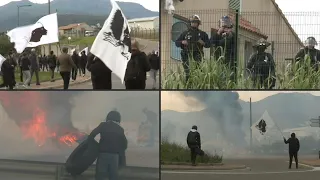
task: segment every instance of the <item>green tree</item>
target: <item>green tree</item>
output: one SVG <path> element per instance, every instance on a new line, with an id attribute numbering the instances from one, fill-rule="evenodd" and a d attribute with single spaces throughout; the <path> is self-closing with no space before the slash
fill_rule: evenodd
<path id="1" fill-rule="evenodd" d="M 14 44 L 12 43 L 10 43 L 9 38 L 5 35 L 1 35 L 0 38 L 0 54 L 5 56 L 9 54 L 8 53 L 13 47 L 14 49 Z"/>

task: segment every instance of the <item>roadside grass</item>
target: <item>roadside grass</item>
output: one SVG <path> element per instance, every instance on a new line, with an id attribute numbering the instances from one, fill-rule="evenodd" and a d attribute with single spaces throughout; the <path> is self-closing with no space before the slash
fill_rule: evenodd
<path id="1" fill-rule="evenodd" d="M 40 83 L 43 82 L 50 81 L 51 79 L 51 72 L 39 72 L 39 75 Z M 22 82 L 20 80 L 20 73 L 21 72 L 17 71 L 15 73 L 15 79 L 17 83 L 18 83 Z M 62 79 L 61 75 L 59 74 L 61 73 L 55 73 L 55 80 L 57 80 Z M 36 83 L 36 78 L 34 74 L 31 81 L 31 83 Z M 3 80 L 1 77 L 0 79 L 0 84 L 4 83 L 3 82 Z"/>
<path id="2" fill-rule="evenodd" d="M 190 156 L 190 149 L 182 145 L 176 143 L 170 142 L 165 138 L 162 138 L 161 143 L 161 164 L 165 165 L 172 164 L 189 164 L 191 163 Z M 210 155 L 212 154 L 206 152 L 204 156 L 202 157 L 197 156 L 197 159 L 196 163 L 211 164 L 223 163 L 222 162 L 223 157 L 218 155 Z"/>
<path id="3" fill-rule="evenodd" d="M 228 66 L 223 63 L 223 56 L 209 60 L 204 60 L 200 63 L 197 63 L 191 58 L 189 67 L 190 71 L 190 78 L 186 83 L 185 78 L 185 74 L 182 66 L 179 66 L 175 69 L 171 69 L 167 74 L 162 76 L 162 89 L 264 89 L 264 87 L 259 87 L 258 85 L 254 85 L 250 70 L 238 68 L 236 72 L 232 72 Z M 276 85 L 274 89 L 316 89 L 320 88 L 320 71 L 316 71 L 311 65 L 310 57 L 308 57 L 303 61 L 290 63 L 279 72 L 280 68 L 276 68 L 278 72 L 277 71 L 274 77 L 276 80 Z M 271 76 L 269 76 L 268 85 L 271 85 Z M 232 80 L 232 78 L 236 73 L 236 81 Z M 244 67 L 241 63 L 237 67 Z"/>

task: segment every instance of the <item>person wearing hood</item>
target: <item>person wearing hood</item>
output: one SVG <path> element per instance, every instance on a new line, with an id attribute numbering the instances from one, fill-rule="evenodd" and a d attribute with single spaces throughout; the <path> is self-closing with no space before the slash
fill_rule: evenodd
<path id="1" fill-rule="evenodd" d="M 284 139 L 284 143 L 286 144 L 289 144 L 289 169 L 291 169 L 292 164 L 292 160 L 294 156 L 296 167 L 297 170 L 298 168 L 298 152 L 300 149 L 300 143 L 298 139 L 296 138 L 296 134 L 294 133 L 292 133 L 290 138 L 287 141 L 285 137 Z"/>
<path id="2" fill-rule="evenodd" d="M 182 64 L 185 72 L 185 76 L 186 82 L 189 80 L 190 76 L 190 71 L 189 67 L 190 61 L 189 57 L 190 57 L 195 61 L 198 63 L 202 62 L 204 55 L 203 47 L 204 48 L 209 48 L 210 46 L 210 42 L 209 37 L 207 33 L 199 29 L 199 27 L 201 24 L 201 20 L 199 16 L 198 15 L 194 15 L 189 19 L 190 27 L 186 31 L 181 34 L 175 42 L 176 47 L 177 47 L 181 48 L 181 52 Z"/>
<path id="3" fill-rule="evenodd" d="M 191 153 L 191 158 L 192 166 L 196 166 L 196 157 L 198 153 L 197 153 L 201 148 L 201 142 L 200 133 L 196 130 L 198 129 L 197 126 L 193 125 L 191 129 L 187 136 L 187 144 L 190 149 Z"/>
<path id="4" fill-rule="evenodd" d="M 270 43 L 263 39 L 260 39 L 253 48 L 256 50 L 251 56 L 248 61 L 247 65 L 247 69 L 250 70 L 254 82 L 254 86 L 258 86 L 259 90 L 262 87 L 266 89 L 270 89 L 274 88 L 276 82 L 275 71 L 275 63 L 273 57 L 270 53 L 265 52 L 267 48 L 271 45 Z"/>
<path id="5" fill-rule="evenodd" d="M 121 114 L 117 111 L 112 111 L 108 113 L 105 122 L 101 122 L 97 128 L 96 128 L 90 133 L 89 138 L 94 139 L 100 133 L 99 149 L 99 153 L 96 166 L 96 180 L 103 180 L 107 178 L 110 180 L 119 180 L 118 173 L 118 168 L 125 166 L 125 152 L 127 148 L 127 139 L 125 135 L 124 130 L 120 125 L 121 119 Z"/>
<path id="6" fill-rule="evenodd" d="M 314 37 L 308 37 L 305 42 L 305 47 L 301 48 L 300 50 L 295 57 L 295 60 L 298 61 L 306 61 L 306 60 L 309 55 L 310 59 L 310 64 L 316 71 L 319 69 L 320 57 L 320 51 L 317 49 L 315 49 L 315 46 L 319 45 Z"/>
<path id="7" fill-rule="evenodd" d="M 126 89 L 131 89 L 142 90 L 146 89 L 147 72 L 151 71 L 151 66 L 148 60 L 147 56 L 144 52 L 140 50 L 140 45 L 138 41 L 134 39 L 132 39 L 131 44 L 131 58 L 128 63 L 127 66 L 125 74 L 125 79 L 124 77 L 125 85 Z"/>

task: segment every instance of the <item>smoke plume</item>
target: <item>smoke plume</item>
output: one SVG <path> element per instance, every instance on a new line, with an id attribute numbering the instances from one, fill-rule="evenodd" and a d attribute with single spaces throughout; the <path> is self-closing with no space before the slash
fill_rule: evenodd
<path id="1" fill-rule="evenodd" d="M 200 91 L 186 91 L 182 93 L 186 96 L 192 96 L 205 105 L 206 111 L 212 119 L 220 127 L 216 128 L 216 127 L 211 128 L 219 132 L 223 137 L 223 138 L 230 142 L 234 145 L 238 146 L 242 146 L 242 147 L 246 145 L 245 138 L 245 134 L 241 128 L 243 120 L 242 108 L 239 102 L 239 96 L 237 92 L 225 91 L 218 92 Z"/>

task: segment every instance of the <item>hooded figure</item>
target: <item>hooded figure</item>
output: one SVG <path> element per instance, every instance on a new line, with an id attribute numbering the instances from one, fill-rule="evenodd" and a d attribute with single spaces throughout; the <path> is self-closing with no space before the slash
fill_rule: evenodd
<path id="1" fill-rule="evenodd" d="M 316 70 L 318 70 L 318 64 L 320 61 L 320 51 L 317 49 L 315 49 L 315 46 L 319 45 L 314 37 L 308 37 L 305 42 L 305 47 L 300 49 L 300 50 L 295 57 L 295 60 L 298 61 L 306 61 L 309 57 L 310 59 L 310 65 Z"/>
<path id="2" fill-rule="evenodd" d="M 184 71 L 185 71 L 186 81 L 188 81 L 189 77 L 189 61 L 190 61 L 189 57 L 198 63 L 202 61 L 204 55 L 203 48 L 209 48 L 210 46 L 210 41 L 207 33 L 199 29 L 199 27 L 201 24 L 201 20 L 199 16 L 198 15 L 194 15 L 190 17 L 189 21 L 190 25 L 189 29 L 183 32 L 178 38 L 175 42 L 176 47 L 182 48 L 181 49 L 181 55 Z"/>
<path id="3" fill-rule="evenodd" d="M 254 86 L 260 88 L 262 87 L 266 89 L 272 89 L 275 85 L 276 81 L 275 76 L 275 63 L 273 57 L 270 53 L 265 52 L 267 48 L 272 44 L 263 39 L 261 39 L 252 47 L 257 51 L 253 53 L 249 59 L 247 65 L 247 69 L 250 70 L 254 82 Z"/>
<path id="4" fill-rule="evenodd" d="M 191 161 L 193 166 L 197 165 L 196 164 L 196 157 L 199 151 L 200 149 L 201 151 L 201 141 L 200 134 L 197 130 L 197 126 L 193 125 L 191 129 L 187 136 L 187 142 L 189 149 L 190 147 L 191 155 Z"/>
<path id="5" fill-rule="evenodd" d="M 292 160 L 294 156 L 296 167 L 297 170 L 298 168 L 298 152 L 300 148 L 300 144 L 298 139 L 296 137 L 295 133 L 292 133 L 290 138 L 287 141 L 284 137 L 284 142 L 285 144 L 289 144 L 289 169 L 291 169 L 292 161 Z"/>
<path id="6" fill-rule="evenodd" d="M 105 122 L 100 123 L 98 127 L 93 130 L 89 136 L 91 138 L 95 138 L 96 135 L 100 134 L 99 149 L 99 153 L 96 166 L 96 180 L 104 179 L 108 177 L 109 180 L 119 180 L 118 173 L 118 169 L 123 166 L 125 166 L 125 151 L 127 148 L 127 140 L 125 135 L 124 130 L 120 125 L 121 119 L 121 114 L 117 111 L 112 111 L 108 113 Z"/>

